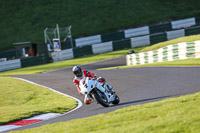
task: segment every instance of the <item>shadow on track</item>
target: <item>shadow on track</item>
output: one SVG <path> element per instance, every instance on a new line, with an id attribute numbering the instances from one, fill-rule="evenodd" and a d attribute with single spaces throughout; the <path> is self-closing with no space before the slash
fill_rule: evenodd
<path id="1" fill-rule="evenodd" d="M 113 105 L 109 107 L 121 106 L 123 105 L 134 104 L 144 102 L 144 103 L 149 102 L 153 100 L 160 100 L 171 97 L 178 96 L 176 95 L 168 95 L 170 96 L 165 96 L 152 98 L 139 100 L 135 101 L 126 102 L 122 103 L 117 104 L 119 105 Z"/>

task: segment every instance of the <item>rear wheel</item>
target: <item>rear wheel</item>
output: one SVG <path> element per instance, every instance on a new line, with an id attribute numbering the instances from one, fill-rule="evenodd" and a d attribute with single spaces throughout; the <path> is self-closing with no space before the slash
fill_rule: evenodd
<path id="1" fill-rule="evenodd" d="M 107 99 L 106 95 L 98 90 L 94 92 L 93 91 L 93 95 L 97 102 L 103 106 L 105 107 L 109 107 L 108 99 Z"/>

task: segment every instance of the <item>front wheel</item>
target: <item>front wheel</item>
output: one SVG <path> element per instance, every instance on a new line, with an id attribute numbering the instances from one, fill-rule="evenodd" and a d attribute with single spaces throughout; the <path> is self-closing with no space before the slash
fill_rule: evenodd
<path id="1" fill-rule="evenodd" d="M 120 101 L 119 97 L 115 94 L 115 100 L 111 103 L 114 104 L 118 104 Z"/>
<path id="2" fill-rule="evenodd" d="M 108 99 L 107 98 L 105 94 L 97 90 L 98 91 L 93 92 L 93 95 L 97 102 L 103 106 L 105 107 L 109 107 Z"/>

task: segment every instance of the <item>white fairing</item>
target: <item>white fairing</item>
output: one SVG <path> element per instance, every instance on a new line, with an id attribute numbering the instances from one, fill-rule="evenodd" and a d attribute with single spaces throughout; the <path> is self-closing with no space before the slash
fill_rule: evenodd
<path id="1" fill-rule="evenodd" d="M 103 86 L 103 83 L 101 83 L 96 80 L 91 79 L 90 77 L 86 77 L 86 78 L 81 79 L 79 84 L 80 90 L 81 88 L 81 93 L 85 95 L 85 94 L 89 94 L 94 88 L 100 89 L 99 90 L 105 94 L 108 100 L 108 102 L 110 102 L 114 101 L 114 96 L 112 95 L 107 91 L 106 90 L 105 88 L 107 87 Z"/>
<path id="2" fill-rule="evenodd" d="M 102 83 L 100 83 L 95 80 L 93 80 L 88 77 L 81 79 L 80 82 L 79 86 L 81 90 L 82 95 L 83 94 L 87 94 L 91 92 L 89 91 L 92 91 L 96 86 L 100 91 L 105 92 L 105 90 L 102 86 Z"/>

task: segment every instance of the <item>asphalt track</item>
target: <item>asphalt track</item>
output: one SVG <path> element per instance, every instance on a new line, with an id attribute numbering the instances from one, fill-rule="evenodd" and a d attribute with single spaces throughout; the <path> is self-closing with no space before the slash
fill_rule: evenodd
<path id="1" fill-rule="evenodd" d="M 90 71 L 98 75 L 106 78 L 107 82 L 113 86 L 119 96 L 121 101 L 119 105 L 113 106 L 106 108 L 94 103 L 90 105 L 84 105 L 77 110 L 68 114 L 52 119 L 45 121 L 40 122 L 29 125 L 16 129 L 17 130 L 25 130 L 23 129 L 38 127 L 47 124 L 64 121 L 91 116 L 97 114 L 110 112 L 115 110 L 129 106 L 134 105 L 161 100 L 167 98 L 173 97 L 177 97 L 181 95 L 191 94 L 200 91 L 200 67 L 152 67 L 134 68 L 126 69 L 104 70 L 98 71 L 97 68 L 101 68 L 115 66 L 125 65 L 126 61 L 125 56 L 121 57 L 89 64 L 81 66 L 82 68 Z M 82 101 L 84 97 L 79 95 L 72 81 L 74 77 L 71 71 L 71 68 L 67 68 L 65 69 L 59 70 L 41 74 L 29 75 L 21 75 L 15 77 L 23 78 L 45 86 L 49 87 L 66 94 L 70 95 L 79 99 Z"/>

